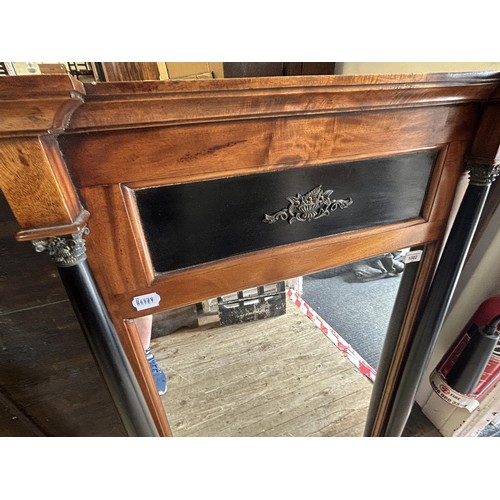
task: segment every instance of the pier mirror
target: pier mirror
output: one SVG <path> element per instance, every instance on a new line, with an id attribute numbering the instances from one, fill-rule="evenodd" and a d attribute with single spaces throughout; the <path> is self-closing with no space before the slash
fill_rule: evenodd
<path id="1" fill-rule="evenodd" d="M 130 435 L 172 435 L 172 431 L 154 384 L 137 331 L 136 318 L 161 314 L 246 290 L 268 286 L 397 253 L 418 252 L 418 262 L 405 264 L 394 321 L 397 330 L 381 356 L 366 422 L 365 435 L 398 435 L 413 402 L 414 388 L 423 369 L 432 341 L 423 340 L 439 326 L 482 206 L 480 202 L 497 172 L 491 136 L 498 99 L 498 73 L 456 74 L 339 76 L 312 76 L 191 81 L 148 81 L 84 84 L 62 74 L 0 78 L 0 106 L 7 119 L 2 123 L 0 151 L 3 169 L 0 185 L 20 225 L 17 240 L 34 242 L 37 250 L 51 253 Z M 439 271 L 438 259 L 467 182 L 466 169 L 475 170 L 470 183 L 477 192 L 465 198 L 467 224 L 450 237 L 454 246 L 445 271 Z M 420 324 L 429 310 L 432 316 L 429 329 Z M 432 277 L 438 278 L 439 297 L 433 296 Z"/>

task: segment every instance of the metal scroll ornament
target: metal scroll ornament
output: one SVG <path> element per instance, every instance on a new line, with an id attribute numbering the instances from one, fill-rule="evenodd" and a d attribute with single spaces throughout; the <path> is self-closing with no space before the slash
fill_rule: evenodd
<path id="1" fill-rule="evenodd" d="M 280 220 L 284 220 L 291 224 L 296 221 L 303 222 L 307 222 L 327 216 L 332 212 L 338 209 L 345 209 L 353 203 L 352 198 L 348 198 L 339 200 L 332 200 L 330 197 L 334 190 L 323 190 L 321 184 L 310 191 L 303 195 L 299 194 L 286 198 L 290 203 L 288 207 L 270 215 L 265 214 L 262 222 L 271 224 Z"/>

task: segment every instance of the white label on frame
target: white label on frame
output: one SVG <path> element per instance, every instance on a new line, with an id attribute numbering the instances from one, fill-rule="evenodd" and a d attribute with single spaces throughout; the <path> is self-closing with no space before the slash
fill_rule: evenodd
<path id="1" fill-rule="evenodd" d="M 159 295 L 155 292 L 139 296 L 133 298 L 132 304 L 138 311 L 158 306 L 161 299 Z"/>
<path id="2" fill-rule="evenodd" d="M 407 253 L 404 259 L 404 263 L 408 263 L 417 262 L 421 260 L 421 258 L 423 251 L 421 250 L 415 250 Z"/>

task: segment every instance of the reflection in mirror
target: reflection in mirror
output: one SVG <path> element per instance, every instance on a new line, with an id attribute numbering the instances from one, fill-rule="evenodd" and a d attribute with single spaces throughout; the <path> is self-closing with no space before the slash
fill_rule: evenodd
<path id="1" fill-rule="evenodd" d="M 406 249 L 306 276 L 234 292 L 182 308 L 154 314 L 151 332 L 150 351 L 155 361 L 151 366 L 153 375 L 162 369 L 168 379 L 168 390 L 161 398 L 174 436 L 362 436 L 380 354 L 409 254 Z"/>
<path id="2" fill-rule="evenodd" d="M 302 297 L 315 311 L 341 335 L 370 366 L 376 370 L 392 311 L 405 265 L 404 261 L 409 249 L 399 251 L 386 254 L 304 277 Z"/>

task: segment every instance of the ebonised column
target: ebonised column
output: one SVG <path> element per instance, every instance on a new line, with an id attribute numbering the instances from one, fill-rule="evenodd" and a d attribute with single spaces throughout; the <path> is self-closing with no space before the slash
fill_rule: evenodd
<path id="1" fill-rule="evenodd" d="M 499 173 L 500 164 L 471 164 L 469 175 L 469 184 L 456 216 L 425 301 L 420 319 L 417 325 L 409 352 L 394 399 L 383 435 L 391 437 L 400 436 L 411 412 L 417 390 L 432 353 L 434 346 L 448 310 L 450 302 L 461 272 L 491 185 Z"/>
<path id="2" fill-rule="evenodd" d="M 120 343 L 115 329 L 100 295 L 86 259 L 85 243 L 83 236 L 89 232 L 86 228 L 78 233 L 33 241 L 37 252 L 47 251 L 57 265 L 60 276 L 84 334 L 101 373 L 107 385 L 127 432 L 130 436 L 157 437 L 158 432 L 130 364 Z"/>

